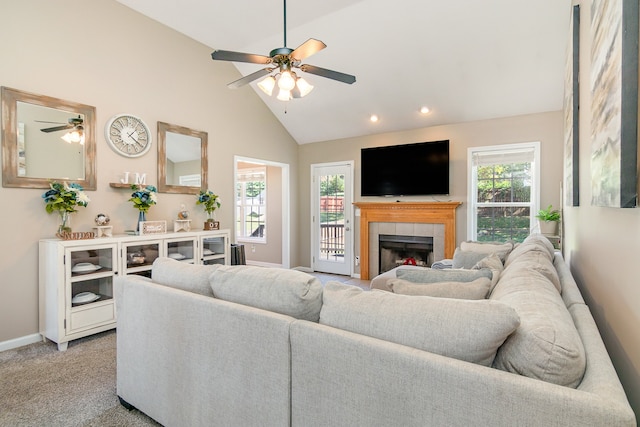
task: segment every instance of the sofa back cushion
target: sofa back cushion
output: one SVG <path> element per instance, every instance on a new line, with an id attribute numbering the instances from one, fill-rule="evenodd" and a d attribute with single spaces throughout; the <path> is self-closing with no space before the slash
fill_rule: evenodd
<path id="1" fill-rule="evenodd" d="M 152 266 L 152 280 L 156 283 L 171 287 L 188 291 L 207 296 L 214 297 L 209 282 L 209 277 L 220 265 L 207 265 L 189 264 L 165 257 L 157 257 Z"/>
<path id="2" fill-rule="evenodd" d="M 491 365 L 497 349 L 504 341 L 519 325 L 519 319 L 515 310 L 504 304 L 486 300 L 479 301 L 400 295 L 378 290 L 364 291 L 358 287 L 346 285 L 335 282 L 328 282 L 325 286 L 323 294 L 323 304 L 320 316 L 320 323 L 337 328 L 454 358 L 487 366 Z"/>
<path id="3" fill-rule="evenodd" d="M 396 272 L 396 276 L 401 279 L 416 283 L 456 282 L 469 282 L 481 277 L 492 278 L 492 271 L 489 269 L 469 270 L 465 269 L 436 269 L 420 268 L 418 269 L 398 269 Z"/>
<path id="4" fill-rule="evenodd" d="M 490 289 L 492 281 L 487 277 L 482 277 L 470 282 L 456 282 L 420 283 L 415 283 L 396 278 L 388 281 L 388 285 L 394 293 L 406 295 L 425 296 L 459 299 L 476 300 L 485 299 Z"/>
<path id="5" fill-rule="evenodd" d="M 295 318 L 317 322 L 322 304 L 322 284 L 316 277 L 300 271 L 278 268 L 267 268 L 252 266 L 219 266 L 209 278 L 214 297 L 220 299 L 267 310 L 291 316 Z"/>
<path id="6" fill-rule="evenodd" d="M 531 234 L 521 243 L 514 248 L 508 256 L 504 263 L 505 268 L 522 254 L 531 251 L 535 251 L 543 253 L 551 261 L 553 261 L 555 249 L 549 240 L 544 235 L 538 234 Z"/>
<path id="7" fill-rule="evenodd" d="M 537 270 L 529 269 L 526 275 L 514 274 L 509 266 L 505 271 L 491 294 L 490 299 L 503 302 L 514 308 L 520 316 L 521 323 L 515 333 L 510 336 L 498 351 L 494 363 L 494 367 L 544 381 L 574 388 L 580 383 L 586 367 L 586 358 L 583 344 L 572 319 L 556 287 Z M 513 260 L 513 268 L 517 261 Z"/>

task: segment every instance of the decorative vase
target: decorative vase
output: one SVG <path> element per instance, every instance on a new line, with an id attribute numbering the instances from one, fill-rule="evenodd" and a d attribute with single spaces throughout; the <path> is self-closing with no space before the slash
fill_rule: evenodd
<path id="1" fill-rule="evenodd" d="M 139 234 L 140 231 L 140 222 L 146 221 L 146 212 L 143 211 L 139 211 L 138 222 L 137 229 L 136 229 Z"/>
<path id="2" fill-rule="evenodd" d="M 203 229 L 206 230 L 218 230 L 219 228 L 219 222 L 215 220 L 215 211 L 208 211 L 207 214 L 207 219 L 204 223 Z"/>
<path id="3" fill-rule="evenodd" d="M 58 211 L 59 215 L 59 223 L 58 227 L 57 234 L 62 234 L 65 232 L 70 232 L 72 231 L 70 225 L 70 216 L 68 211 L 64 210 L 60 210 Z"/>

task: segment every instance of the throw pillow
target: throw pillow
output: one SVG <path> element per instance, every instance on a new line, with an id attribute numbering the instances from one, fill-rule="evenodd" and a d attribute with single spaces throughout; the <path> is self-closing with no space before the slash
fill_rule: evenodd
<path id="1" fill-rule="evenodd" d="M 474 265 L 487 256 L 487 253 L 478 252 L 466 251 L 456 248 L 454 252 L 452 263 L 452 269 L 471 269 Z"/>
<path id="2" fill-rule="evenodd" d="M 357 287 L 329 281 L 325 286 L 323 293 L 323 304 L 320 316 L 320 323 L 337 328 L 450 357 L 483 365 L 490 366 L 495 356 L 496 351 L 504 341 L 519 326 L 519 320 L 515 310 L 504 304 L 488 300 L 476 301 L 401 295 L 378 290 L 364 291 Z"/>
<path id="3" fill-rule="evenodd" d="M 410 282 L 402 279 L 392 279 L 387 282 L 393 293 L 406 295 L 425 296 L 459 299 L 476 300 L 485 299 L 491 286 L 491 280 L 485 277 L 482 277 L 470 282 L 442 282 L 427 284 L 422 284 Z"/>
<path id="4" fill-rule="evenodd" d="M 300 271 L 278 268 L 267 268 L 252 266 L 221 266 L 212 273 L 209 280 L 215 298 L 229 301 L 291 316 L 296 318 L 317 322 L 322 304 L 322 284 L 316 277 Z"/>
<path id="5" fill-rule="evenodd" d="M 460 244 L 460 248 L 465 251 L 479 252 L 487 254 L 490 254 L 498 252 L 510 252 L 513 248 L 513 243 L 509 242 L 502 243 L 496 242 L 490 242 L 468 241 L 464 241 Z"/>
<path id="6" fill-rule="evenodd" d="M 196 293 L 207 296 L 213 297 L 213 293 L 209 284 L 209 276 L 221 265 L 209 265 L 189 264 L 165 257 L 160 257 L 155 259 L 152 265 L 152 278 L 153 282 L 163 285 Z"/>
<path id="7" fill-rule="evenodd" d="M 461 269 L 446 269 L 442 270 L 436 269 L 398 269 L 396 272 L 396 277 L 412 282 L 417 283 L 455 282 L 469 282 L 481 277 L 486 277 L 491 279 L 492 273 L 490 269 L 471 270 Z"/>
<path id="8" fill-rule="evenodd" d="M 572 318 L 555 286 L 539 272 L 534 270 L 523 276 L 514 277 L 510 274 L 503 274 L 491 295 L 490 299 L 503 302 L 514 308 L 520 316 L 521 323 L 518 329 L 505 342 L 498 351 L 494 363 L 496 368 L 567 387 L 575 387 L 580 383 L 586 367 L 586 357 L 583 344 Z"/>
<path id="9" fill-rule="evenodd" d="M 477 264 L 472 267 L 472 269 L 483 269 L 487 268 L 492 271 L 491 286 L 491 290 L 495 286 L 502 273 L 504 269 L 503 263 L 496 253 L 482 259 Z"/>

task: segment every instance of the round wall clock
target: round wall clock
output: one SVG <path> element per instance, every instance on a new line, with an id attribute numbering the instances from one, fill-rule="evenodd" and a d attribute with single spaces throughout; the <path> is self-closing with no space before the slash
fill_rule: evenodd
<path id="1" fill-rule="evenodd" d="M 128 114 L 117 114 L 108 121 L 105 128 L 105 136 L 110 145 L 117 153 L 127 157 L 138 157 L 143 155 L 150 149 L 152 140 L 151 133 L 145 122 L 141 119 L 135 116 Z"/>

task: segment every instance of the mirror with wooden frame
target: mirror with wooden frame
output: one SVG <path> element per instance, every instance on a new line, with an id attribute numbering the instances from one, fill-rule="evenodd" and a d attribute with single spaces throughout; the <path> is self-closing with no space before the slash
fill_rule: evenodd
<path id="1" fill-rule="evenodd" d="M 41 188 L 48 188 L 53 180 L 78 183 L 86 190 L 96 190 L 96 180 L 95 107 L 51 97 L 26 92 L 5 87 L 1 87 L 2 115 L 2 187 Z"/>
<path id="2" fill-rule="evenodd" d="M 158 191 L 168 193 L 198 194 L 201 189 L 207 189 L 207 174 L 208 168 L 207 153 L 208 133 L 162 122 L 158 122 Z"/>

